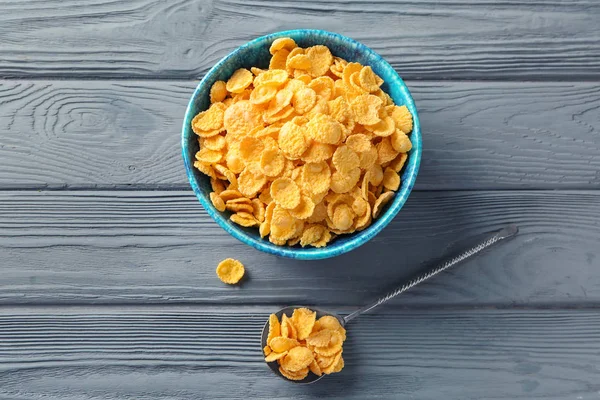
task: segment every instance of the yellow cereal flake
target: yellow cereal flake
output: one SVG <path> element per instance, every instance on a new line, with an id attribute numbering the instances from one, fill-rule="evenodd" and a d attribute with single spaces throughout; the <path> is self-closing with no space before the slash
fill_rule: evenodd
<path id="1" fill-rule="evenodd" d="M 396 171 L 398 173 L 401 171 L 408 157 L 407 153 L 400 153 L 395 159 L 391 161 L 389 167 Z"/>
<path id="2" fill-rule="evenodd" d="M 215 103 L 210 106 L 208 110 L 200 113 L 194 117 L 192 121 L 192 125 L 194 132 L 201 136 L 206 137 L 210 135 L 202 135 L 203 132 L 213 132 L 216 130 L 220 130 L 223 126 L 224 117 L 225 111 L 225 106 L 221 103 Z"/>
<path id="3" fill-rule="evenodd" d="M 295 373 L 289 371 L 280 366 L 279 369 L 280 373 L 287 379 L 297 381 L 305 379 L 308 374 L 309 369 L 307 368 L 306 368 Z"/>
<path id="4" fill-rule="evenodd" d="M 286 314 L 283 314 L 281 322 L 281 332 L 283 337 L 295 340 L 297 336 L 296 330 L 292 322 L 287 316 Z"/>
<path id="5" fill-rule="evenodd" d="M 307 55 L 303 54 L 296 54 L 291 57 L 291 53 L 288 57 L 286 64 L 286 69 L 295 69 L 308 70 L 311 66 L 311 60 Z"/>
<path id="6" fill-rule="evenodd" d="M 318 77 L 324 75 L 328 72 L 331 65 L 333 61 L 333 57 L 330 51 L 326 46 L 321 45 L 317 45 L 311 47 L 306 50 L 306 54 L 310 60 L 311 64 L 309 71 L 308 69 L 309 74 L 313 77 Z"/>
<path id="7" fill-rule="evenodd" d="M 215 151 L 207 148 L 201 148 L 195 155 L 196 160 L 206 164 L 215 164 L 221 161 L 224 155 L 219 151 Z"/>
<path id="8" fill-rule="evenodd" d="M 295 110 L 298 114 L 303 114 L 311 110 L 315 104 L 317 99 L 317 96 L 314 90 L 310 88 L 303 88 L 294 92 L 292 99 L 292 105 Z"/>
<path id="9" fill-rule="evenodd" d="M 383 103 L 381 99 L 376 96 L 368 94 L 364 94 L 353 98 L 350 104 L 355 115 L 357 122 L 363 125 L 370 125 L 377 124 L 380 120 L 379 115 L 379 111 Z"/>
<path id="10" fill-rule="evenodd" d="M 297 340 L 304 340 L 311 334 L 314 324 L 316 320 L 316 312 L 305 308 L 298 308 L 294 310 L 291 318 L 296 328 L 297 334 Z"/>
<path id="11" fill-rule="evenodd" d="M 367 135 L 363 134 L 353 134 L 355 135 L 348 136 L 345 142 L 346 145 L 356 153 L 360 153 L 365 152 L 369 150 L 371 146 L 371 140 Z"/>
<path id="12" fill-rule="evenodd" d="M 231 258 L 227 258 L 219 263 L 216 270 L 217 275 L 222 282 L 229 284 L 235 284 L 239 282 L 243 276 L 245 271 L 243 264 L 239 261 Z"/>
<path id="13" fill-rule="evenodd" d="M 358 182 L 360 178 L 360 168 L 356 168 L 346 172 L 337 171 L 332 174 L 331 179 L 331 190 L 336 193 L 346 193 L 350 191 Z"/>
<path id="14" fill-rule="evenodd" d="M 277 93 L 277 89 L 274 85 L 264 84 L 259 86 L 254 89 L 250 95 L 249 100 L 252 104 L 260 105 L 268 103 L 274 98 Z"/>
<path id="15" fill-rule="evenodd" d="M 292 372 L 296 372 L 308 367 L 312 362 L 314 360 L 314 356 L 312 351 L 306 347 L 300 346 L 296 346 L 288 351 L 288 354 L 282 359 L 281 366 L 284 370 Z"/>
<path id="16" fill-rule="evenodd" d="M 288 178 L 279 178 L 271 183 L 270 192 L 271 196 L 277 204 L 286 209 L 293 209 L 299 205 L 301 200 L 301 196 L 300 189 L 294 181 Z"/>
<path id="17" fill-rule="evenodd" d="M 269 345 L 273 351 L 279 353 L 290 350 L 295 347 L 299 346 L 299 342 L 295 339 L 284 336 L 273 337 L 270 341 L 268 341 Z M 288 325 L 289 321 L 286 316 L 281 318 L 283 322 L 285 317 L 285 323 Z"/>
<path id="18" fill-rule="evenodd" d="M 366 125 L 365 128 L 372 132 L 376 135 L 382 137 L 386 137 L 392 135 L 396 130 L 394 121 L 390 116 L 386 116 L 377 123 L 373 125 Z"/>
<path id="19" fill-rule="evenodd" d="M 302 187 L 309 192 L 316 194 L 326 191 L 330 188 L 331 178 L 331 171 L 328 164 L 322 160 L 321 162 L 311 163 L 306 163 L 302 168 L 301 177 L 302 183 Z"/>
<path id="20" fill-rule="evenodd" d="M 255 219 L 251 213 L 247 212 L 240 211 L 235 214 L 232 214 L 230 217 L 231 221 L 241 226 L 246 227 L 251 227 L 258 226 L 259 222 Z M 250 211 L 252 209 L 251 205 L 250 207 Z"/>
<path id="21" fill-rule="evenodd" d="M 288 354 L 288 351 L 285 351 L 280 353 L 274 352 L 270 352 L 270 354 L 266 355 L 265 360 L 265 362 L 273 362 L 280 359 L 284 357 Z"/>
<path id="22" fill-rule="evenodd" d="M 261 114 L 255 105 L 246 100 L 243 100 L 233 104 L 225 110 L 224 117 L 224 126 L 228 134 L 235 135 L 246 134 L 256 127 L 261 125 Z"/>
<path id="23" fill-rule="evenodd" d="M 240 68 L 234 72 L 234 73 L 226 83 L 226 88 L 228 92 L 235 93 L 240 93 L 244 91 L 253 81 L 253 74 L 248 70 L 244 68 Z"/>
<path id="24" fill-rule="evenodd" d="M 246 136 L 241 139 L 240 144 L 240 151 L 239 153 L 242 160 L 247 164 L 253 162 L 258 162 L 260 159 L 264 149 L 263 141 L 253 136 Z"/>
<path id="25" fill-rule="evenodd" d="M 216 81 L 212 86 L 210 90 L 210 102 L 213 103 L 219 103 L 226 99 L 227 94 L 226 83 L 223 81 Z"/>
<path id="26" fill-rule="evenodd" d="M 328 115 L 324 114 L 316 114 L 306 125 L 309 137 L 320 143 L 329 144 L 338 144 L 342 137 L 342 128 L 341 124 Z"/>
<path id="27" fill-rule="evenodd" d="M 373 93 L 379 89 L 379 86 L 383 83 L 382 79 L 380 84 L 378 80 L 377 81 L 377 77 L 370 66 L 364 66 L 359 73 L 359 79 L 360 85 L 365 91 Z"/>
<path id="28" fill-rule="evenodd" d="M 307 139 L 305 134 L 306 128 L 295 124 L 291 121 L 287 121 L 281 128 L 279 134 L 278 143 L 280 148 L 287 157 L 291 159 L 299 159 L 308 148 L 310 143 Z"/>
<path id="29" fill-rule="evenodd" d="M 272 352 L 271 348 L 267 345 L 263 347 L 263 354 L 264 352 L 265 356 L 267 356 L 272 353 Z"/>
<path id="30" fill-rule="evenodd" d="M 316 224 L 305 229 L 302 235 L 300 242 L 301 246 L 304 247 L 313 244 L 317 242 L 322 238 L 325 233 L 327 229 L 324 225 Z"/>
<path id="31" fill-rule="evenodd" d="M 389 137 L 386 137 L 377 144 L 376 146 L 378 154 L 378 164 L 380 165 L 385 164 L 395 159 L 399 152 L 393 148 Z"/>
<path id="32" fill-rule="evenodd" d="M 346 173 L 359 167 L 360 165 L 360 161 L 358 156 L 355 151 L 348 146 L 344 145 L 338 147 L 334 153 L 332 158 L 332 162 L 335 168 L 342 173 Z"/>
<path id="33" fill-rule="evenodd" d="M 309 88 L 313 89 L 317 95 L 326 100 L 330 100 L 333 94 L 334 90 L 334 80 L 327 76 L 321 76 L 311 81 L 308 85 Z"/>
<path id="34" fill-rule="evenodd" d="M 333 145 L 316 142 L 313 142 L 301 157 L 301 160 L 307 163 L 316 163 L 320 162 L 325 161 L 331 158 L 334 152 L 335 148 Z"/>
<path id="35" fill-rule="evenodd" d="M 395 106 L 393 111 L 391 115 L 395 122 L 397 128 L 406 133 L 410 133 L 413 128 L 413 123 L 412 116 L 410 112 L 406 106 Z"/>
<path id="36" fill-rule="evenodd" d="M 301 220 L 307 219 L 312 215 L 314 211 L 315 205 L 313 201 L 309 196 L 303 195 L 299 204 L 296 208 L 290 210 L 290 214 L 295 218 Z"/>
<path id="37" fill-rule="evenodd" d="M 285 70 L 286 68 L 286 63 L 288 56 L 290 53 L 290 51 L 286 49 L 281 49 L 276 52 L 272 57 L 269 64 L 269 69 L 272 70 L 280 69 L 281 70 Z"/>
<path id="38" fill-rule="evenodd" d="M 397 129 L 391 136 L 391 145 L 396 151 L 401 153 L 405 153 L 409 152 L 412 148 L 412 144 L 408 136 L 401 130 Z"/>
<path id="39" fill-rule="evenodd" d="M 277 205 L 273 211 L 273 216 L 270 222 L 270 238 L 286 241 L 294 236 L 295 232 L 296 224 L 296 220 L 289 212 L 289 211 Z"/>
<path id="40" fill-rule="evenodd" d="M 263 73 L 255 77 L 253 83 L 255 88 L 263 84 L 267 84 L 272 85 L 279 87 L 286 83 L 289 78 L 288 73 L 284 70 L 277 69 L 275 70 L 270 70 Z"/>
<path id="41" fill-rule="evenodd" d="M 210 89 L 210 106 L 196 115 L 191 122 L 191 128 L 198 137 L 199 150 L 195 156 L 194 167 L 210 178 L 212 190 L 209 194 L 211 203 L 220 212 L 229 211 L 231 221 L 245 227 L 257 229 L 261 237 L 277 245 L 325 246 L 338 235 L 366 229 L 401 185 L 400 173 L 407 160 L 412 144 L 408 135 L 413 128 L 412 115 L 406 106 L 396 106 L 390 96 L 381 89 L 383 81 L 369 66 L 334 57 L 326 46 L 299 47 L 292 38 L 278 38 L 271 43 L 268 70 L 255 67 L 238 69 L 228 80 L 216 81 Z M 295 372 L 284 368 L 289 377 L 297 379 L 309 373 L 331 373 L 343 367 L 343 358 L 337 358 L 338 345 L 312 345 L 314 361 Z M 281 325 L 286 337 L 304 337 L 303 330 L 286 319 Z M 264 354 L 282 364 L 288 354 L 268 347 Z M 319 323 L 315 321 L 312 331 L 317 330 Z"/>
<path id="42" fill-rule="evenodd" d="M 281 335 L 281 328 L 279 320 L 276 314 L 271 314 L 269 318 L 269 327 L 267 341 L 267 346 L 270 346 L 270 343 L 272 339 Z"/>
<path id="43" fill-rule="evenodd" d="M 383 178 L 382 183 L 385 188 L 389 190 L 395 191 L 399 188 L 401 180 L 398 174 L 394 169 L 387 167 L 384 172 L 383 174 Z"/>
<path id="44" fill-rule="evenodd" d="M 226 208 L 225 203 L 221 197 L 216 193 L 212 191 L 209 195 L 211 201 L 213 205 L 218 211 L 223 212 L 224 212 Z"/>
<path id="45" fill-rule="evenodd" d="M 269 52 L 273 55 L 277 52 L 283 49 L 290 51 L 297 47 L 297 46 L 294 40 L 288 37 L 284 38 L 278 38 L 274 40 L 270 47 Z"/>
<path id="46" fill-rule="evenodd" d="M 238 190 L 245 196 L 251 198 L 255 196 L 260 191 L 267 181 L 265 176 L 259 173 L 258 174 L 254 171 L 247 167 L 239 174 L 238 179 Z"/>
<path id="47" fill-rule="evenodd" d="M 386 192 L 380 195 L 377 199 L 373 208 L 373 218 L 377 218 L 381 212 L 383 208 L 394 196 L 394 192 L 390 191 L 391 192 Z"/>

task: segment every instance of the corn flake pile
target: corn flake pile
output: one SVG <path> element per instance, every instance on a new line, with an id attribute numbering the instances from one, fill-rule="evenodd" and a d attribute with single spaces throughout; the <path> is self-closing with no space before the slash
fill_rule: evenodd
<path id="1" fill-rule="evenodd" d="M 336 235 L 363 230 L 378 216 L 400 186 L 400 172 L 412 147 L 408 134 L 413 130 L 412 116 L 406 106 L 396 106 L 388 94 L 380 89 L 383 81 L 371 68 L 333 56 L 326 46 L 318 45 L 302 49 L 290 38 L 279 38 L 272 43 L 269 70 L 239 68 L 227 82 L 216 81 L 210 91 L 211 108 L 196 115 L 192 122 L 193 131 L 199 136 L 199 148 L 194 166 L 212 179 L 210 198 L 217 211 L 232 211 L 231 220 L 244 227 L 258 227 L 260 235 L 279 245 L 324 246 Z"/>
<path id="2" fill-rule="evenodd" d="M 279 370 L 283 376 L 291 380 L 303 380 L 310 371 L 318 376 L 339 372 L 344 368 L 344 361 L 342 357 L 343 343 L 346 339 L 346 331 L 334 316 L 324 316 L 316 320 L 316 313 L 306 308 L 299 308 L 294 310 L 291 319 L 283 313 L 281 323 L 275 314 L 271 314 L 269 320 L 269 329 L 267 343 L 263 350 L 265 355 L 265 362 L 277 361 L 279 365 Z"/>

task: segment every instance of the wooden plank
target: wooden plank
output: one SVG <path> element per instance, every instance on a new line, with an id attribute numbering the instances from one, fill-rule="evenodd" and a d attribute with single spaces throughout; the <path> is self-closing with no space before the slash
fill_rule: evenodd
<path id="1" fill-rule="evenodd" d="M 465 78 L 470 79 L 597 79 L 600 75 L 600 32 L 597 28 L 600 6 L 596 0 L 560 1 L 555 0 L 519 1 L 425 1 L 311 0 L 299 2 L 291 0 L 273 2 L 266 0 L 181 0 L 174 2 L 146 0 L 119 1 L 99 0 L 86 1 L 74 0 L 5 0 L 0 3 L 0 77 L 112 78 L 119 77 L 194 79 L 201 76 L 222 57 L 248 40 L 268 33 L 301 27 L 336 31 L 356 39 L 378 51 L 405 77 L 411 79 Z"/>
<path id="2" fill-rule="evenodd" d="M 18 192 L 2 191 L 0 197 L 0 304 L 148 303 L 360 305 L 379 295 L 394 284 L 425 268 L 434 259 L 466 245 L 463 241 L 513 221 L 522 228 L 518 237 L 406 294 L 396 301 L 409 307 L 426 307 L 444 305 L 561 305 L 596 304 L 600 299 L 600 249 L 597 245 L 600 232 L 600 192 L 511 191 L 445 192 L 417 192 L 412 194 L 403 210 L 381 234 L 359 249 L 333 259 L 311 262 L 278 258 L 255 250 L 235 240 L 210 219 L 190 192 L 122 191 L 76 191 Z M 247 266 L 248 278 L 240 287 L 225 286 L 215 277 L 215 266 L 225 257 L 239 258 Z"/>
<path id="3" fill-rule="evenodd" d="M 195 84 L 188 82 L 44 81 L 3 81 L 0 86 L 0 160 L 0 188 L 138 188 L 155 188 L 184 189 L 189 188 L 181 160 L 179 130 L 186 104 Z M 600 187 L 600 143 L 597 139 L 599 126 L 600 84 L 584 83 L 409 82 L 419 108 L 424 138 L 423 160 L 416 186 L 417 190 L 541 188 L 546 189 L 587 189 Z"/>
<path id="4" fill-rule="evenodd" d="M 267 398 L 288 399 L 335 398 L 352 399 L 378 398 L 455 399 L 593 399 L 598 397 L 600 373 L 597 367 L 600 355 L 600 316 L 596 310 L 525 310 L 505 311 L 491 310 L 410 312 L 387 307 L 374 315 L 367 315 L 348 326 L 348 339 L 344 348 L 345 370 L 314 385 L 304 386 L 290 384 L 274 376 L 263 363 L 259 341 L 261 328 L 274 306 L 225 308 L 72 308 L 4 309 L 0 316 L 0 397 L 15 399 L 118 399 L 133 398 L 156 399 L 263 399 Z"/>

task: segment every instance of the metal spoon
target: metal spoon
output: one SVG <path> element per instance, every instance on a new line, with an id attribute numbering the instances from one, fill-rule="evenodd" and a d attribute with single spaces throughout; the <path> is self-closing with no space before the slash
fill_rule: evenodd
<path id="1" fill-rule="evenodd" d="M 474 256 L 502 240 L 514 237 L 518 232 L 517 226 L 511 224 L 496 232 L 491 234 L 482 242 L 424 273 L 418 275 L 404 283 L 396 289 L 388 293 L 369 304 L 344 317 L 342 317 L 336 314 L 312 307 L 308 307 L 317 313 L 317 318 L 327 315 L 337 318 L 342 326 L 353 320 L 359 316 L 371 310 L 424 281 L 445 270 L 460 263 L 465 260 Z M 290 382 L 305 384 L 315 382 L 326 375 L 318 376 L 309 371 L 308 376 L 302 380 Z M 277 317 L 281 320 L 283 313 L 290 317 L 295 309 L 303 306 L 290 306 L 282 309 L 276 313 Z M 290 381 L 280 373 L 277 361 L 266 363 L 274 373 L 283 379 Z M 265 347 L 269 329 L 269 324 L 267 320 L 262 332 L 261 343 L 261 348 Z"/>

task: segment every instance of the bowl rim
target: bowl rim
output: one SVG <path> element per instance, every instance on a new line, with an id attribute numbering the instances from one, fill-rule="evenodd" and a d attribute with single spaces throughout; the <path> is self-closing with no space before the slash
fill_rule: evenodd
<path id="1" fill-rule="evenodd" d="M 276 32 L 258 37 L 238 47 L 220 60 L 205 74 L 197 85 L 188 103 L 184 116 L 181 137 L 182 154 L 189 182 L 198 200 L 212 219 L 234 238 L 254 248 L 267 253 L 288 258 L 303 260 L 314 260 L 330 258 L 346 253 L 361 246 L 370 240 L 385 228 L 398 213 L 405 203 L 413 188 L 420 167 L 422 147 L 422 139 L 420 131 L 420 122 L 414 100 L 408 88 L 403 80 L 395 70 L 383 57 L 367 46 L 353 39 L 337 33 L 315 29 L 294 29 Z M 188 152 L 187 135 L 191 130 L 187 121 L 191 121 L 190 115 L 196 100 L 206 84 L 230 59 L 240 52 L 263 42 L 281 37 L 306 33 L 321 36 L 332 36 L 340 42 L 347 42 L 354 46 L 361 52 L 366 52 L 394 74 L 398 80 L 394 85 L 398 85 L 406 98 L 406 105 L 413 116 L 413 130 L 411 136 L 414 150 L 410 155 L 406 168 L 410 167 L 410 172 L 395 195 L 390 205 L 369 227 L 362 231 L 351 234 L 343 243 L 335 243 L 319 248 L 299 248 L 275 245 L 267 240 L 257 239 L 248 234 L 240 227 L 232 227 L 228 222 L 226 216 L 214 208 L 208 197 L 204 195 L 198 184 L 195 175 L 192 158 Z"/>

